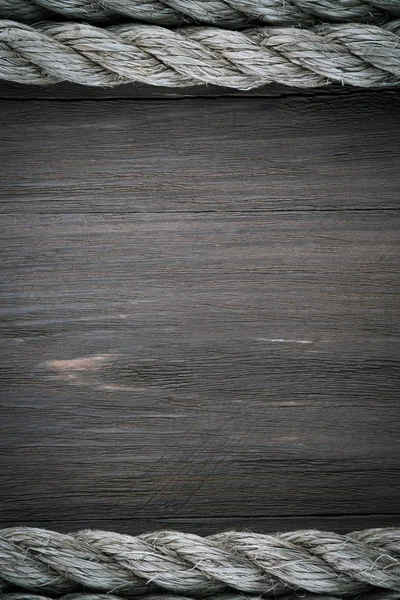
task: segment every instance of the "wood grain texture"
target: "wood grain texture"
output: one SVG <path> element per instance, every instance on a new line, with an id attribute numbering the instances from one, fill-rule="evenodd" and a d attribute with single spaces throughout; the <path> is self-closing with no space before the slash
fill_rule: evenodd
<path id="1" fill-rule="evenodd" d="M 323 98 L 183 100 L 178 102 L 2 102 L 1 194 L 1 345 L 0 526 L 22 523 L 64 530 L 96 526 L 134 533 L 159 527 L 174 527 L 205 534 L 230 527 L 248 527 L 260 531 L 318 526 L 341 531 L 371 526 L 400 525 L 399 355 L 398 246 L 399 94 L 385 93 Z"/>
<path id="2" fill-rule="evenodd" d="M 400 94 L 389 93 L 357 95 L 356 99 L 348 97 L 316 98 L 182 100 L 178 102 L 80 102 L 76 103 L 4 102 L 0 162 L 3 172 L 0 193 L 1 212 L 125 212 L 232 212 L 278 210 L 318 210 L 389 209 L 398 208 L 398 172 L 400 149 Z"/>
<path id="3" fill-rule="evenodd" d="M 342 86 L 335 84 L 320 88 L 298 88 L 272 83 L 263 87 L 245 91 L 219 86 L 203 84 L 187 88 L 174 88 L 141 84 L 125 84 L 112 88 L 104 88 L 84 86 L 76 84 L 64 82 L 49 86 L 27 85 L 4 81 L 0 81 L 0 99 L 36 100 L 75 100 L 146 99 L 177 99 L 202 97 L 206 98 L 219 97 L 275 97 L 299 95 L 307 97 L 339 95 L 354 95 L 366 93 L 361 88 Z M 379 94 L 380 91 L 370 91 L 371 94 Z"/>
<path id="4" fill-rule="evenodd" d="M 395 245 L 398 240 L 397 213 L 315 214 L 311 216 L 287 212 L 280 215 L 81 215 L 3 216 L 3 267 L 7 269 L 4 321 L 2 469 L 3 519 L 14 521 L 21 513 L 28 519 L 96 518 L 168 518 L 329 514 L 397 513 L 400 478 L 398 424 L 398 304 L 395 294 L 398 264 Z M 45 517 L 36 513 L 46 505 Z"/>

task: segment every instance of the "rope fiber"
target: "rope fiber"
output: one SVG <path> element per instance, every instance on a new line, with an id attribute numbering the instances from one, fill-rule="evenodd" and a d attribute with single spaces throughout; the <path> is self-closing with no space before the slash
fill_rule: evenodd
<path id="1" fill-rule="evenodd" d="M 394 20 L 382 26 L 356 23 L 332 25 L 325 24 L 306 29 L 287 27 L 255 27 L 240 31 L 198 26 L 187 27 L 171 30 L 160 26 L 128 23 L 104 28 L 78 22 L 43 22 L 33 26 L 6 20 L 0 20 L 0 79 L 21 83 L 44 85 L 64 81 L 91 86 L 115 86 L 122 83 L 137 82 L 160 86 L 183 87 L 204 83 L 245 90 L 259 87 L 272 82 L 303 88 L 321 87 L 333 82 L 365 88 L 393 87 L 400 85 L 400 20 Z"/>
<path id="2" fill-rule="evenodd" d="M 174 26 L 192 23 L 216 25 L 223 27 L 246 27 L 251 22 L 272 25 L 293 25 L 308 24 L 316 20 L 338 22 L 362 21 L 380 23 L 388 17 L 400 17 L 400 2 L 395 0 L 229 0 L 155 0 L 0 0 L 0 17 L 28 22 L 32 22 L 43 19 L 56 18 L 56 14 L 71 19 L 105 22 L 123 17 L 163 25 Z"/>
<path id="3" fill-rule="evenodd" d="M 78 590 L 83 586 L 86 590 L 123 595 L 139 595 L 157 589 L 189 596 L 203 596 L 219 594 L 228 590 L 272 597 L 300 591 L 337 596 L 350 597 L 358 594 L 400 592 L 400 529 L 394 528 L 358 531 L 345 535 L 314 530 L 303 530 L 272 535 L 230 531 L 206 537 L 172 531 L 163 531 L 135 536 L 93 530 L 64 534 L 29 527 L 16 527 L 0 530 L 0 589 L 11 585 L 28 590 L 51 594 L 67 594 Z M 378 598 L 394 598 L 382 595 Z"/>

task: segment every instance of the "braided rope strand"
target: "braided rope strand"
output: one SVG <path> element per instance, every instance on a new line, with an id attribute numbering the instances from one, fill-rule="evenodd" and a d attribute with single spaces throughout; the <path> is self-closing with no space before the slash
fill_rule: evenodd
<path id="1" fill-rule="evenodd" d="M 344 535 L 314 530 L 307 530 L 271 535 L 256 534 L 248 532 L 225 532 L 204 538 L 197 535 L 165 531 L 134 536 L 102 531 L 82 531 L 72 534 L 64 534 L 33 528 L 17 527 L 0 530 L 0 579 L 5 587 L 9 584 L 33 591 L 62 594 L 68 594 L 82 586 L 90 590 L 128 595 L 144 594 L 154 588 L 185 595 L 215 595 L 228 590 L 272 597 L 289 594 L 296 590 L 317 594 L 348 597 L 375 591 L 400 593 L 400 529 L 393 528 L 368 530 Z"/>
<path id="2" fill-rule="evenodd" d="M 173 30 L 153 25 L 124 24 L 103 28 L 84 23 L 46 22 L 33 26 L 0 19 L 0 79 L 23 83 L 44 85 L 64 81 L 93 86 L 115 86 L 122 83 L 134 82 L 173 87 L 184 87 L 205 83 L 245 90 L 259 87 L 272 82 L 303 88 L 321 87 L 333 82 L 365 88 L 393 87 L 400 85 L 400 50 L 398 21 L 392 21 L 386 26 L 359 24 L 322 25 L 310 29 L 254 27 L 241 32 L 209 27 L 190 27 Z"/>
<path id="3" fill-rule="evenodd" d="M 308 24 L 316 20 L 339 22 L 360 21 L 374 23 L 384 22 L 386 13 L 393 17 L 400 17 L 400 3 L 396 0 L 354 0 L 350 2 L 334 0 L 190 0 L 114 0 L 0 0 L 0 17 L 29 22 L 53 17 L 58 14 L 70 19 L 104 22 L 123 17 L 162 25 L 173 26 L 192 23 L 198 23 L 229 27 L 243 27 L 252 22 L 274 25 L 295 25 Z"/>

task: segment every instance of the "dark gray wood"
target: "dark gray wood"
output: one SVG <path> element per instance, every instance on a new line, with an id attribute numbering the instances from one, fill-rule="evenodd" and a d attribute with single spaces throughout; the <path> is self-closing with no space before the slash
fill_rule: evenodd
<path id="1" fill-rule="evenodd" d="M 139 535 L 145 532 L 158 531 L 164 529 L 182 531 L 195 534 L 208 535 L 233 529 L 253 531 L 259 533 L 271 533 L 285 531 L 292 531 L 307 528 L 313 528 L 341 533 L 346 533 L 371 527 L 399 527 L 399 518 L 397 514 L 382 515 L 374 513 L 367 513 L 363 515 L 357 515 L 351 514 L 339 516 L 324 515 L 294 516 L 279 517 L 275 515 L 270 517 L 260 517 L 249 514 L 230 517 L 224 515 L 216 517 L 202 517 L 194 516 L 183 518 L 176 512 L 173 517 L 161 518 L 157 515 L 146 518 L 136 515 L 134 511 L 127 516 L 121 518 L 103 517 L 98 506 L 94 505 L 92 514 L 89 518 L 76 516 L 70 512 L 65 520 L 56 515 L 54 521 L 47 516 L 47 508 L 53 500 L 47 497 L 36 501 L 39 509 L 33 519 L 27 519 L 21 510 L 15 520 L 0 521 L 0 526 L 18 525 L 41 527 L 66 533 L 83 529 L 99 529 L 134 535 Z"/>
<path id="2" fill-rule="evenodd" d="M 63 530 L 98 526 L 132 533 L 167 526 L 205 534 L 231 527 L 248 527 L 260 531 L 313 527 L 341 530 L 400 524 L 399 354 L 398 247 L 399 94 L 385 93 L 321 98 L 296 97 L 134 102 L 2 102 L 0 166 L 2 280 L 1 343 L 0 526 L 22 523 Z"/>
<path id="3" fill-rule="evenodd" d="M 267 517 L 382 513 L 397 520 L 399 480 L 398 375 L 399 310 L 396 296 L 398 223 L 397 213 L 358 212 L 354 213 L 294 213 L 246 215 L 21 215 L 2 216 L 3 267 L 6 271 L 3 342 L 3 429 L 1 440 L 2 521 L 52 521 L 106 519 L 186 519 L 202 517 Z"/>
<path id="4" fill-rule="evenodd" d="M 138 102 L 127 101 L 107 102 L 3 102 L 0 159 L 2 178 L 0 194 L 2 212 L 154 212 L 233 212 L 275 210 L 346 210 L 398 208 L 398 178 L 400 147 L 400 94 L 383 91 L 381 95 L 364 93 L 355 97 L 251 99 L 223 99 Z"/>
<path id="5" fill-rule="evenodd" d="M 345 87 L 335 84 L 320 88 L 312 88 L 308 89 L 291 87 L 278 84 L 270 84 L 260 88 L 244 91 L 218 86 L 204 84 L 187 88 L 174 88 L 154 86 L 142 84 L 126 84 L 111 88 L 98 88 L 69 83 L 61 83 L 49 86 L 25 85 L 0 80 L 0 98 L 25 100 L 30 99 L 53 100 L 77 100 L 86 99 L 99 100 L 122 99 L 176 99 L 198 97 L 274 97 L 298 95 L 307 96 L 336 95 L 340 94 L 347 95 L 361 94 L 366 93 L 360 88 Z"/>

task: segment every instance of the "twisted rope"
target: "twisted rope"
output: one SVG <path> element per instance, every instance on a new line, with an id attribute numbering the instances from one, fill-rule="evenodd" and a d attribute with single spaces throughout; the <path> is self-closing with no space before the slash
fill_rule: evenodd
<path id="1" fill-rule="evenodd" d="M 270 535 L 230 531 L 203 538 L 199 536 L 171 531 L 146 534 L 135 537 L 116 533 L 99 531 L 82 531 L 69 535 L 33 528 L 18 527 L 0 530 L 0 581 L 27 589 L 62 594 L 74 591 L 80 586 L 101 592 L 111 592 L 128 595 L 143 594 L 149 591 L 149 584 L 167 591 L 187 595 L 208 595 L 221 593 L 228 589 L 274 597 L 295 590 L 303 590 L 311 593 L 350 596 L 380 589 L 400 592 L 400 529 L 373 529 L 342 535 L 314 530 L 307 530 Z"/>
<path id="2" fill-rule="evenodd" d="M 363 24 L 322 25 L 309 29 L 256 27 L 242 32 L 203 27 L 187 27 L 174 31 L 153 25 L 122 24 L 106 28 L 101 28 L 83 23 L 41 23 L 34 27 L 3 19 L 0 23 L 0 78 L 16 82 L 46 85 L 63 80 L 90 86 L 114 86 L 122 83 L 135 82 L 174 87 L 183 87 L 201 83 L 207 83 L 245 90 L 258 87 L 273 82 L 299 87 L 318 87 L 333 82 L 361 87 L 387 87 L 400 85 L 400 19 L 381 27 Z"/>
<path id="3" fill-rule="evenodd" d="M 48 18 L 58 13 L 67 18 L 98 21 L 103 22 L 122 16 L 137 20 L 164 25 L 176 26 L 181 24 L 194 22 L 229 27 L 238 27 L 247 25 L 251 22 L 258 22 L 273 25 L 293 25 L 308 24 L 315 20 L 343 22 L 356 21 L 382 22 L 387 12 L 392 17 L 400 17 L 400 4 L 398 0 L 354 0 L 350 2 L 341 0 L 219 0 L 156 0 L 0 0 L 0 17 L 30 22 Z"/>

